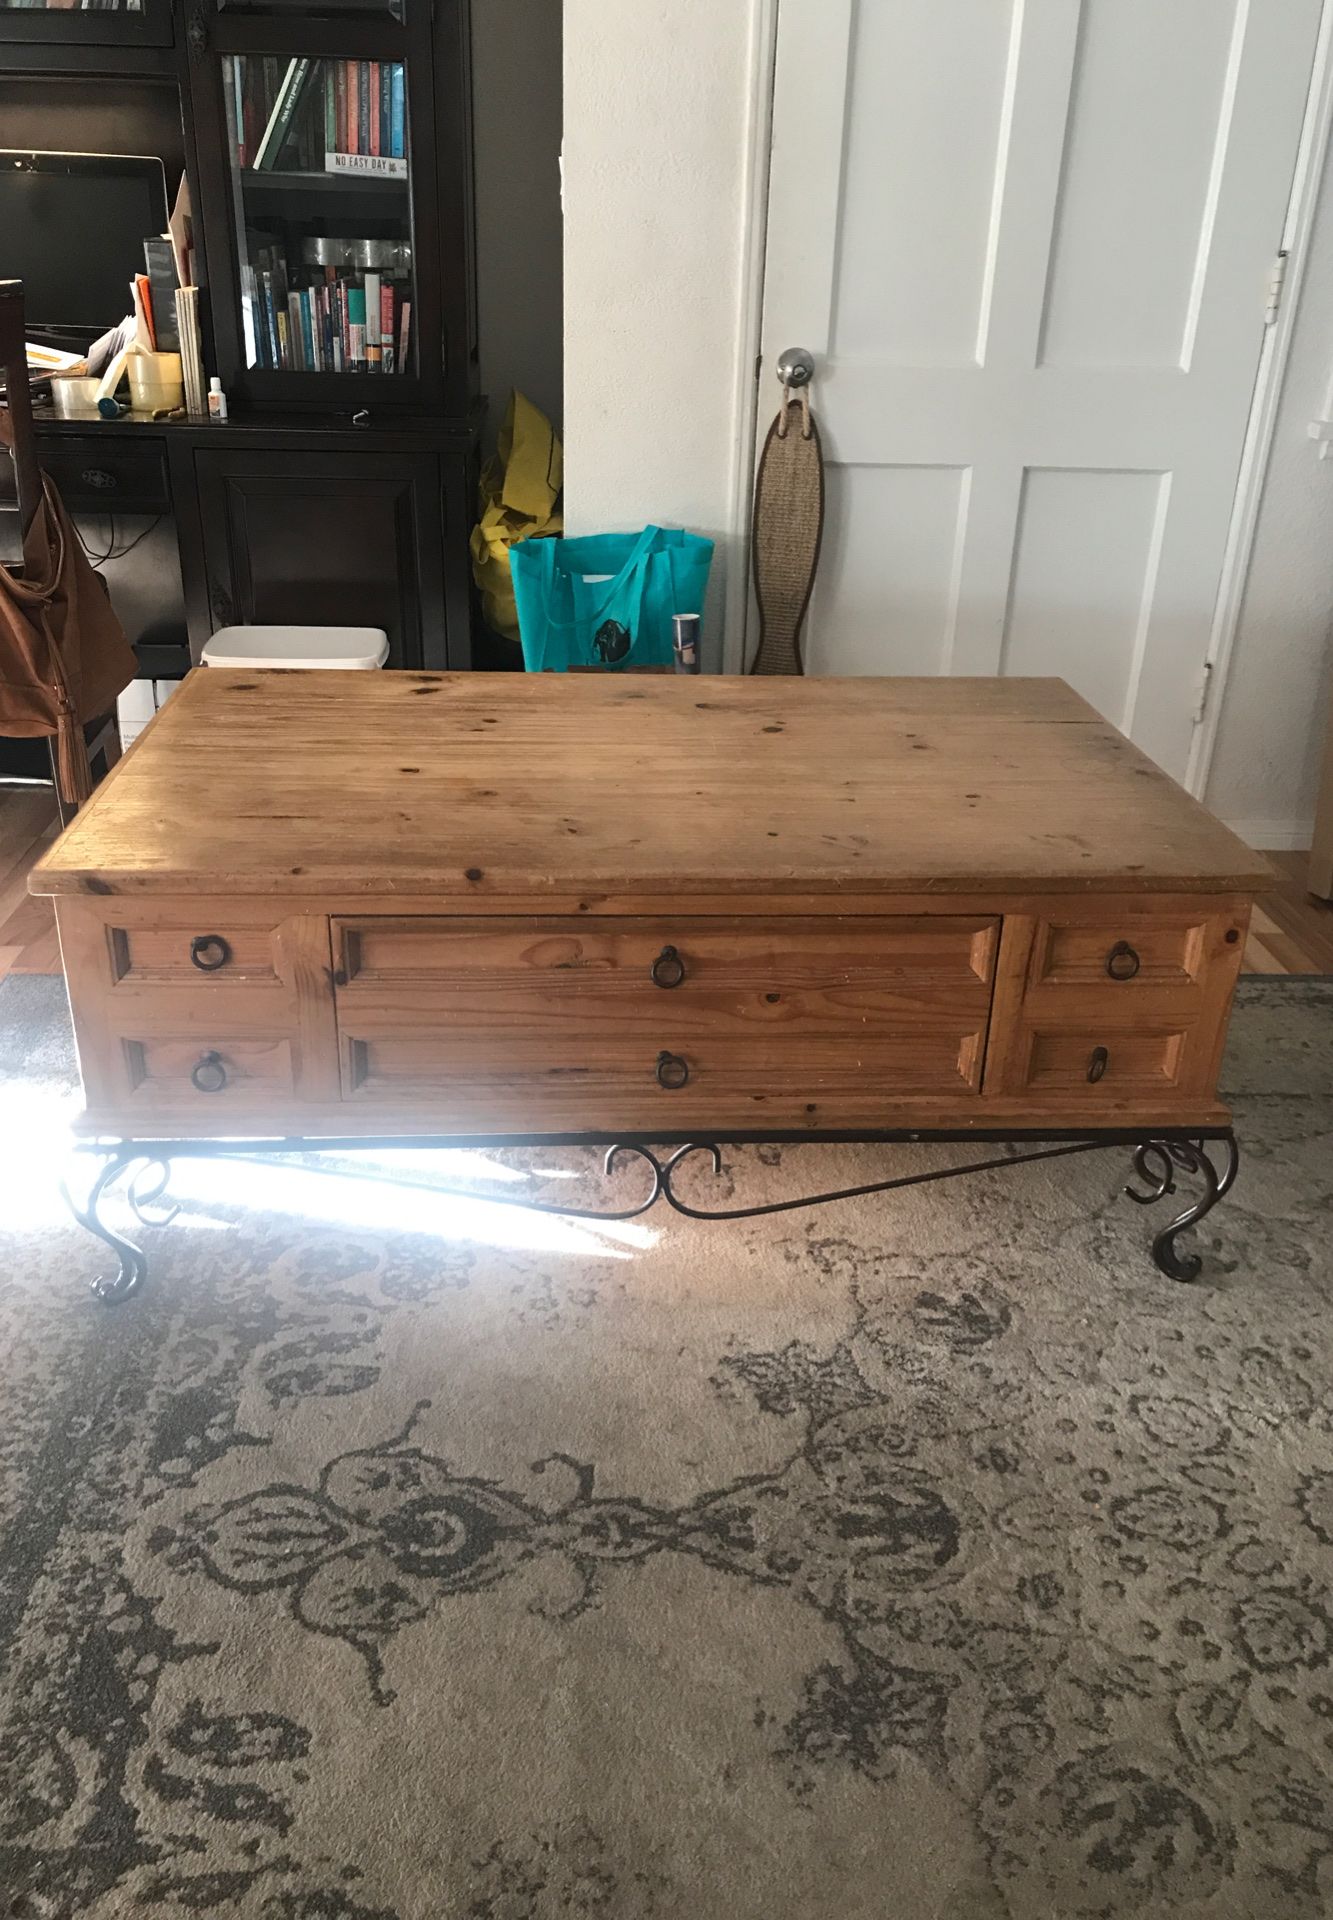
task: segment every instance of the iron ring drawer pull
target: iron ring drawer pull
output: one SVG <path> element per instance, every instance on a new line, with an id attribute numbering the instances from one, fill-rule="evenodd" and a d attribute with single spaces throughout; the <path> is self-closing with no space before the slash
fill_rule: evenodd
<path id="1" fill-rule="evenodd" d="M 1141 963 L 1139 955 L 1129 942 L 1121 939 L 1113 945 L 1107 956 L 1105 966 L 1106 973 L 1113 979 L 1119 981 L 1127 981 L 1135 977 L 1140 971 Z"/>
<path id="2" fill-rule="evenodd" d="M 656 1066 L 656 1079 L 663 1088 L 670 1090 L 677 1090 L 685 1086 L 689 1078 L 689 1065 L 683 1058 L 663 1049 L 658 1056 Z"/>
<path id="3" fill-rule="evenodd" d="M 1098 1046 L 1093 1051 L 1090 1057 L 1087 1072 L 1087 1079 L 1089 1083 L 1095 1084 L 1103 1078 L 1109 1064 L 1109 1051 L 1103 1046 Z"/>
<path id="4" fill-rule="evenodd" d="M 227 1071 L 221 1056 L 214 1050 L 203 1055 L 192 1070 L 190 1077 L 195 1088 L 202 1093 L 219 1093 L 227 1084 Z"/>
<path id="5" fill-rule="evenodd" d="M 221 935 L 212 934 L 195 936 L 191 941 L 190 950 L 191 963 L 198 969 L 207 972 L 217 971 L 227 964 L 232 956 L 230 945 Z"/>
<path id="6" fill-rule="evenodd" d="M 685 979 L 685 965 L 675 946 L 666 945 L 654 961 L 650 969 L 652 981 L 658 986 L 667 989 L 678 987 Z"/>

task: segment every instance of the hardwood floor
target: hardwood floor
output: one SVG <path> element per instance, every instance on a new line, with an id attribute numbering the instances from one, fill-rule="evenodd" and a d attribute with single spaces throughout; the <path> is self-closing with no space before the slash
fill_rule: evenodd
<path id="1" fill-rule="evenodd" d="M 1269 974 L 1333 974 L 1333 903 L 1318 900 L 1308 893 L 1305 880 L 1309 856 L 1304 852 L 1270 852 L 1267 856 L 1282 876 L 1278 889 L 1263 898 L 1254 911 L 1243 964 L 1246 972 Z"/>
<path id="2" fill-rule="evenodd" d="M 0 788 L 0 980 L 8 973 L 60 973 L 59 951 L 50 900 L 26 894 L 27 870 L 58 832 L 54 803 L 47 789 Z M 1282 875 L 1279 888 L 1255 909 L 1244 961 L 1244 971 L 1263 974 L 1333 974 L 1333 904 L 1317 901 L 1305 889 L 1306 854 L 1278 851 L 1267 855 Z"/>
<path id="3" fill-rule="evenodd" d="M 30 896 L 25 889 L 29 869 L 59 831 L 54 800 L 48 788 L 30 788 L 0 788 L 0 980 L 8 973 L 59 973 L 60 957 L 50 899 Z"/>

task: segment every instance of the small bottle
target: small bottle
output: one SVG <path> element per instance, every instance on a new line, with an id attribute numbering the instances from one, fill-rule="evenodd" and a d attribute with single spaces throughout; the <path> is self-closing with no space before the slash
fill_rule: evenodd
<path id="1" fill-rule="evenodd" d="M 675 673 L 680 674 L 696 674 L 700 672 L 700 616 L 696 614 L 675 614 L 673 618 L 673 650 Z"/>
<path id="2" fill-rule="evenodd" d="M 211 418 L 224 423 L 228 417 L 227 399 L 222 387 L 220 377 L 212 376 L 209 383 L 208 402 L 208 410 Z"/>

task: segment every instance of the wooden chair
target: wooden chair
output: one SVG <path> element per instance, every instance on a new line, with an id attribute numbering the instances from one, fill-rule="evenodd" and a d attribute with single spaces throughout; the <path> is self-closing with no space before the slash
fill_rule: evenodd
<path id="1" fill-rule="evenodd" d="M 12 427 L 12 456 L 21 540 L 27 535 L 42 494 L 42 481 L 37 455 L 27 363 L 22 282 L 0 280 L 0 380 Z M 104 774 L 121 756 L 121 742 L 115 710 L 84 725 L 83 748 L 88 761 L 90 786 L 97 768 Z M 48 742 L 50 771 L 62 826 L 77 812 L 77 803 L 64 793 L 57 769 L 54 737 Z"/>

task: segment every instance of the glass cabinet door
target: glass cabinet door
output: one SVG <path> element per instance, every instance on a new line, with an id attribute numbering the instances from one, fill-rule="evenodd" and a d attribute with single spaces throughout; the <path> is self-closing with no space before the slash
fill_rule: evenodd
<path id="1" fill-rule="evenodd" d="M 238 359 L 247 373 L 395 380 L 414 373 L 416 362 L 412 195 L 406 65 L 402 60 L 245 52 L 220 53 L 232 199 L 235 289 L 239 307 Z"/>
<path id="2" fill-rule="evenodd" d="M 0 41 L 90 46 L 124 44 L 169 46 L 172 36 L 169 0 L 0 0 Z"/>

